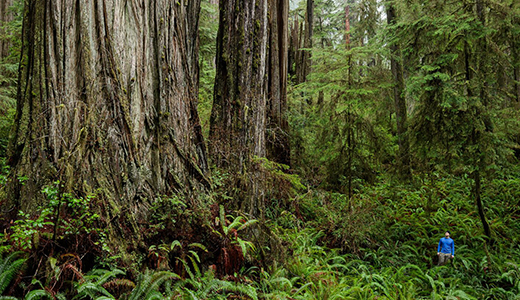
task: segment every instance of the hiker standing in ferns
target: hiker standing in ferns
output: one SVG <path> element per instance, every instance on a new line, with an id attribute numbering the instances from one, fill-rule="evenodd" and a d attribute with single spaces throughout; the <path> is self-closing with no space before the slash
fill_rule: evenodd
<path id="1" fill-rule="evenodd" d="M 454 248 L 455 248 L 453 239 L 449 237 L 451 232 L 447 231 L 445 233 L 445 237 L 441 238 L 438 245 L 438 250 L 437 255 L 439 256 L 438 265 L 439 266 L 445 265 L 449 260 L 450 258 L 454 258 Z"/>

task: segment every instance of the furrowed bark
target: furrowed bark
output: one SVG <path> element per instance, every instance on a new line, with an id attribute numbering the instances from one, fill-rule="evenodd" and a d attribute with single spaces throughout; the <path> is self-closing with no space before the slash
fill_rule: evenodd
<path id="1" fill-rule="evenodd" d="M 16 205 L 24 209 L 35 208 L 43 198 L 39 196 L 40 187 L 59 179 L 66 189 L 81 195 L 98 192 L 106 196 L 117 213 L 123 207 L 134 213 L 141 212 L 142 204 L 157 196 L 178 193 L 188 194 L 207 183 L 205 150 L 196 108 L 198 81 L 198 16 L 201 0 L 168 1 L 164 0 L 140 1 L 135 0 L 93 1 L 59 1 L 27 0 L 25 8 L 22 57 L 16 117 L 9 149 L 10 156 L 9 163 L 13 171 L 9 185 Z M 28 176 L 23 185 L 16 179 L 20 176 Z"/>
<path id="2" fill-rule="evenodd" d="M 220 17 L 217 41 L 217 54 L 216 63 L 217 71 L 215 83 L 214 100 L 210 122 L 210 148 L 212 156 L 217 166 L 224 168 L 230 168 L 244 176 L 240 186 L 248 195 L 238 200 L 243 211 L 255 217 L 261 217 L 263 213 L 263 193 L 260 187 L 261 181 L 259 173 L 254 171 L 252 163 L 255 157 L 266 157 L 266 146 L 265 133 L 266 127 L 267 77 L 268 11 L 268 0 L 220 0 Z"/>
<path id="3" fill-rule="evenodd" d="M 288 0 L 269 0 L 269 55 L 268 78 L 267 126 L 267 152 L 268 158 L 276 162 L 288 165 L 290 164 L 290 150 L 288 134 L 289 127 L 286 116 L 287 108 L 287 88 L 288 66 L 288 18 L 289 4 Z"/>

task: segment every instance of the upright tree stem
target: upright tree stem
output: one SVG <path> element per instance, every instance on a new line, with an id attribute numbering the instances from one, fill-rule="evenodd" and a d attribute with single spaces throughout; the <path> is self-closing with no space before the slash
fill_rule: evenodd
<path id="1" fill-rule="evenodd" d="M 399 44 L 392 42 L 390 47 L 391 57 L 391 69 L 393 77 L 394 89 L 393 87 L 396 117 L 398 144 L 399 145 L 398 160 L 399 172 L 402 177 L 407 180 L 411 178 L 410 153 L 410 149 L 407 131 L 407 116 L 406 101 L 404 95 L 404 88 L 403 69 L 401 61 L 401 56 Z M 395 9 L 392 4 L 387 4 L 387 21 L 389 25 L 394 25 L 396 21 Z"/>

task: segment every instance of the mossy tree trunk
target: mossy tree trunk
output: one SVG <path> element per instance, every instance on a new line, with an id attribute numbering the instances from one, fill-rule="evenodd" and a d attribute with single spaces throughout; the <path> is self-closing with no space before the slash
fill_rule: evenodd
<path id="1" fill-rule="evenodd" d="M 142 212 L 142 204 L 156 196 L 188 192 L 201 188 L 201 183 L 205 183 L 206 157 L 196 106 L 198 90 L 198 19 L 200 0 L 181 0 L 177 1 L 157 0 L 146 1 L 128 0 L 49 1 L 39 0 L 26 0 L 23 33 L 23 45 L 16 115 L 9 151 L 12 171 L 9 188 L 15 204 L 24 210 L 34 208 L 38 205 L 40 187 L 59 179 L 66 189 L 80 195 L 99 191 L 106 196 L 116 213 L 123 208 L 133 213 Z M 21 175 L 28 178 L 22 185 L 18 179 Z"/>
<path id="2" fill-rule="evenodd" d="M 255 217 L 261 217 L 263 213 L 263 198 L 259 173 L 254 170 L 253 157 L 266 157 L 266 112 L 268 85 L 267 53 L 268 35 L 268 0 L 219 0 L 220 16 L 217 40 L 216 77 L 215 83 L 214 100 L 210 122 L 210 151 L 217 166 L 228 169 L 233 173 L 242 175 L 237 186 L 247 193 L 236 200 L 243 211 Z"/>
<path id="3" fill-rule="evenodd" d="M 287 89 L 288 67 L 288 24 L 289 0 L 269 0 L 269 42 L 268 91 L 267 114 L 267 152 L 268 158 L 276 162 L 288 165 L 290 164 L 290 149 L 288 132 L 289 128 L 286 115 L 287 109 Z"/>

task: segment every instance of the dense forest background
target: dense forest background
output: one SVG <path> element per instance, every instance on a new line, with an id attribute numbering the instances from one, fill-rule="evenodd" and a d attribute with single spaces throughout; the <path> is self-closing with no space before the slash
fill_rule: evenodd
<path id="1" fill-rule="evenodd" d="M 520 2 L 513 0 L 345 0 L 287 0 L 73 1 L 2 0 L 0 11 L 0 299 L 520 299 Z M 455 240 L 455 256 L 447 266 L 437 266 L 437 243 L 447 229 Z"/>

